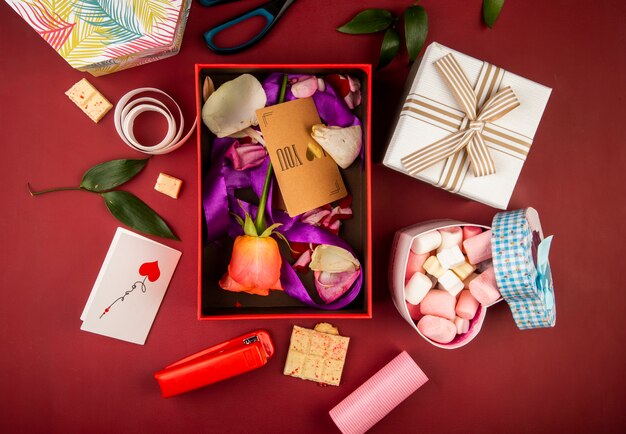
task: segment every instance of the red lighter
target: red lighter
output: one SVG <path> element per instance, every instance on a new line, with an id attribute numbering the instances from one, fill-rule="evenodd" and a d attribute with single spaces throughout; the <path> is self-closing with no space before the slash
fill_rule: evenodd
<path id="1" fill-rule="evenodd" d="M 170 397 L 208 385 L 264 366 L 274 353 L 274 347 L 268 332 L 264 330 L 256 330 L 214 346 L 182 359 L 168 366 L 155 374 L 164 398 Z"/>

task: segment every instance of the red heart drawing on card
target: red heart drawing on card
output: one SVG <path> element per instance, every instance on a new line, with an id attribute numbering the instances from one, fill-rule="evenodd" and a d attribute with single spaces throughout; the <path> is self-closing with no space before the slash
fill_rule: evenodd
<path id="1" fill-rule="evenodd" d="M 142 276 L 147 276 L 148 280 L 151 282 L 157 281 L 160 276 L 160 270 L 158 266 L 158 260 L 153 262 L 148 262 L 141 265 L 139 269 L 139 274 Z"/>

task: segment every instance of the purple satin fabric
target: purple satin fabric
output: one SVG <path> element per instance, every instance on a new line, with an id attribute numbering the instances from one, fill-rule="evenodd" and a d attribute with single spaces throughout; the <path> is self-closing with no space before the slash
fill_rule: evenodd
<path id="1" fill-rule="evenodd" d="M 233 238 L 244 233 L 230 213 L 234 212 L 244 218 L 244 210 L 255 216 L 257 207 L 235 198 L 235 190 L 245 188 L 251 188 L 257 196 L 261 196 L 266 173 L 270 160 L 268 156 L 260 166 L 242 171 L 236 171 L 224 154 L 236 139 L 230 138 L 216 138 L 213 143 L 210 167 L 203 182 L 203 207 L 207 231 L 206 243 L 211 243 L 227 235 Z M 282 224 L 277 230 L 292 242 L 335 245 L 348 250 L 356 257 L 356 253 L 344 240 L 324 229 L 301 222 L 298 217 L 292 218 L 282 211 L 273 209 L 269 200 L 266 211 L 267 226 L 278 222 Z M 328 310 L 340 309 L 351 303 L 358 295 L 362 286 L 362 270 L 352 287 L 336 301 L 326 304 L 321 304 L 314 301 L 287 260 L 283 257 L 281 272 L 281 282 L 286 294 L 310 306 Z M 328 125 L 342 127 L 360 125 L 360 121 L 348 108 L 344 101 L 337 97 L 332 87 L 327 84 L 324 92 L 318 91 L 312 96 L 322 120 Z M 262 83 L 267 95 L 267 105 L 273 105 L 277 102 L 283 75 L 279 73 L 273 73 Z M 288 85 L 285 97 L 286 102 L 295 99 Z M 289 80 L 302 76 L 297 74 L 289 74 Z"/>

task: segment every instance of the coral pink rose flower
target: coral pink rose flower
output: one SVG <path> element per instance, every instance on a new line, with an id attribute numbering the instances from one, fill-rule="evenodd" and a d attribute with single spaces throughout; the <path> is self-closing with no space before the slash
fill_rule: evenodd
<path id="1" fill-rule="evenodd" d="M 280 280 L 280 272 L 282 261 L 277 242 L 270 236 L 262 237 L 258 236 L 240 235 L 235 240 L 230 263 L 227 272 L 219 282 L 221 288 L 235 292 L 246 292 L 252 294 L 267 296 L 270 290 L 283 290 Z"/>

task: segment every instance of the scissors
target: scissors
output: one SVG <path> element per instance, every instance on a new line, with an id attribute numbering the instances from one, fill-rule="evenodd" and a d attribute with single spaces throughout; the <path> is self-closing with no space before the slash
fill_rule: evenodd
<path id="1" fill-rule="evenodd" d="M 231 54 L 239 52 L 248 48 L 260 41 L 271 29 L 288 8 L 292 4 L 297 0 L 272 0 L 258 7 L 218 25 L 204 33 L 205 42 L 209 49 L 219 54 Z M 217 34 L 235 25 L 250 19 L 259 15 L 267 21 L 261 31 L 249 40 L 243 44 L 231 47 L 220 47 L 214 44 L 214 39 Z M 198 0 L 203 6 L 213 6 L 224 3 L 230 2 L 235 0 Z"/>

